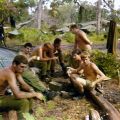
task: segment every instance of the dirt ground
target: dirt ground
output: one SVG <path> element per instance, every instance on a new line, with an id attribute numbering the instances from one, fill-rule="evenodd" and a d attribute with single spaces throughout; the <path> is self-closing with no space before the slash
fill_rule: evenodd
<path id="1" fill-rule="evenodd" d="M 59 95 L 60 96 L 55 97 L 54 99 L 49 101 L 45 104 L 44 103 L 40 103 L 40 101 L 34 102 L 34 115 L 36 119 L 37 120 L 85 120 L 85 116 L 89 114 L 90 109 L 94 109 L 100 112 L 101 117 L 103 117 L 104 113 L 102 113 L 102 112 L 95 103 L 86 97 L 86 96 L 81 99 L 75 100 L 74 101 L 72 97 L 68 97 L 66 98 Z M 102 83 L 104 91 L 103 96 L 110 102 L 120 111 L 120 87 L 118 87 L 118 81 L 116 80 L 110 80 L 103 83 Z M 54 78 L 53 81 L 56 81 L 63 84 L 68 83 L 69 79 L 65 79 L 62 77 L 57 77 L 59 78 Z M 102 120 L 106 120 L 108 119 L 104 119 Z"/>

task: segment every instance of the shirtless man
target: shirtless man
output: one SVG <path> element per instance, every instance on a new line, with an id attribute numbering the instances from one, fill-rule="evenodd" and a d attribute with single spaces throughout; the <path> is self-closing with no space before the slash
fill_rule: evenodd
<path id="1" fill-rule="evenodd" d="M 25 83 L 22 77 L 22 74 L 27 66 L 28 61 L 27 60 L 24 56 L 20 55 L 19 55 L 15 57 L 13 61 L 11 66 L 4 68 L 0 70 L 0 108 L 1 112 L 3 110 L 7 111 L 8 110 L 16 110 L 22 113 L 24 113 L 29 112 L 30 106 L 30 104 L 28 100 L 26 99 L 29 98 L 36 98 L 40 100 L 43 100 L 44 98 L 42 94 L 40 93 L 35 92 L 27 83 Z M 5 96 L 5 90 L 8 88 L 6 87 L 10 87 L 10 88 L 12 91 L 13 92 L 13 96 Z M 17 82 L 21 86 L 22 90 L 19 88 Z M 25 91 L 22 91 L 23 90 Z"/>
<path id="2" fill-rule="evenodd" d="M 103 72 L 99 70 L 99 69 L 94 63 L 90 61 L 90 56 L 88 52 L 85 51 L 81 53 L 81 55 L 74 54 L 76 55 L 74 57 L 77 61 L 78 59 L 81 63 L 80 67 L 77 69 L 70 68 L 68 71 L 68 74 L 71 79 L 72 84 L 73 82 L 74 87 L 76 87 L 80 93 L 83 93 L 84 92 L 84 88 L 85 86 L 90 88 L 94 88 L 96 84 L 102 81 L 103 80 L 109 79 L 109 78 L 105 76 Z M 78 73 L 78 72 L 84 75 L 85 79 L 81 78 L 80 77 L 77 73 Z"/>
<path id="3" fill-rule="evenodd" d="M 87 37 L 85 33 L 79 29 L 77 25 L 72 25 L 70 26 L 70 30 L 74 35 L 75 33 L 75 38 L 74 49 L 80 49 L 82 51 L 91 51 L 91 48 L 92 42 L 90 42 L 90 41 Z"/>
<path id="4" fill-rule="evenodd" d="M 50 74 L 49 71 L 50 73 L 51 61 L 51 60 L 55 60 L 59 58 L 57 57 L 55 57 L 53 53 L 53 47 L 50 43 L 46 43 L 42 45 L 37 47 L 33 50 L 31 55 L 33 59 L 34 58 L 35 58 L 37 59 L 33 61 L 33 66 L 41 69 L 41 74 L 40 72 L 41 79 L 46 80 L 48 79 L 48 74 Z"/>

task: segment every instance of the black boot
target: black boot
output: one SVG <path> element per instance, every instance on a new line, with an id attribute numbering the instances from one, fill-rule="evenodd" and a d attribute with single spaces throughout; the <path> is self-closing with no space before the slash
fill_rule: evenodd
<path id="1" fill-rule="evenodd" d="M 68 78 L 67 69 L 64 63 L 60 63 L 60 64 L 62 68 L 63 74 L 63 76 L 66 80 Z"/>
<path id="2" fill-rule="evenodd" d="M 46 96 L 47 101 L 48 100 L 51 100 L 58 95 L 55 91 L 47 90 L 42 93 Z"/>
<path id="3" fill-rule="evenodd" d="M 55 70 L 51 70 L 51 77 L 55 77 Z"/>
<path id="4" fill-rule="evenodd" d="M 42 81 L 49 83 L 51 80 L 47 75 L 42 75 L 41 78 Z"/>

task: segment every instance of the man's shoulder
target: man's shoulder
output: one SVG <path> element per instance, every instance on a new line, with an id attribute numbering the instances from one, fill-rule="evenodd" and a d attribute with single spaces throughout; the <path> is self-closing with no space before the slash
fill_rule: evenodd
<path id="1" fill-rule="evenodd" d="M 5 68 L 1 70 L 0 71 L 0 76 L 6 78 L 6 80 L 10 79 L 11 77 L 15 76 L 15 73 L 9 68 Z"/>
<path id="2" fill-rule="evenodd" d="M 92 62 L 91 61 L 90 67 L 91 65 L 91 68 L 95 69 L 98 68 L 96 64 Z"/>

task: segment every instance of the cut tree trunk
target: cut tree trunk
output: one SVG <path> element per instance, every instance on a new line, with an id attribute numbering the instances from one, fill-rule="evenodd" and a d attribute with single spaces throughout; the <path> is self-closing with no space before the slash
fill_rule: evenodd
<path id="1" fill-rule="evenodd" d="M 92 98 L 101 108 L 105 113 L 106 111 L 106 113 L 108 116 L 109 120 L 120 120 L 120 114 L 114 106 L 109 102 L 101 95 L 96 96 L 98 95 L 96 95 L 96 91 L 89 91 L 89 93 Z"/>

